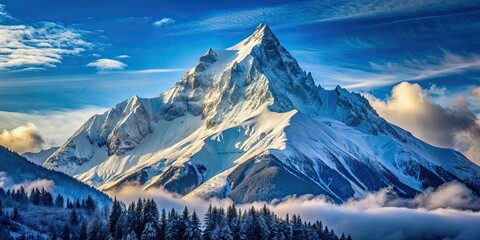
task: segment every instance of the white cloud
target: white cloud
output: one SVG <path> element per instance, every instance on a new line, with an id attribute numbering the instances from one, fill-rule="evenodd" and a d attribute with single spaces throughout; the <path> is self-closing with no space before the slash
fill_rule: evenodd
<path id="1" fill-rule="evenodd" d="M 44 141 L 37 128 L 33 123 L 29 123 L 23 126 L 18 126 L 14 128 L 9 130 L 5 129 L 0 134 L 0 145 L 7 147 L 19 153 L 22 153 L 30 151 L 39 151 L 44 143 Z"/>
<path id="2" fill-rule="evenodd" d="M 128 55 L 119 55 L 114 58 L 121 59 L 132 58 Z"/>
<path id="3" fill-rule="evenodd" d="M 291 198 L 275 204 L 262 202 L 248 204 L 236 205 L 242 209 L 246 209 L 253 205 L 260 208 L 265 204 L 281 217 L 287 214 L 300 214 L 303 220 L 310 221 L 320 220 L 337 233 L 350 233 L 354 239 L 396 239 L 419 239 L 423 237 L 427 239 L 473 239 L 480 234 L 480 229 L 478 225 L 480 218 L 479 206 L 480 200 L 473 192 L 461 183 L 453 182 L 442 186 L 435 190 L 429 190 L 418 195 L 413 199 L 404 199 L 399 197 L 390 189 L 383 189 L 377 192 L 368 194 L 364 198 L 354 199 L 340 205 L 333 204 L 321 197 L 306 196 L 298 198 Z M 136 186 L 127 186 L 116 192 L 111 191 L 108 194 L 128 203 L 134 201 L 140 197 L 155 199 L 160 207 L 168 209 L 173 208 L 181 211 L 185 205 L 195 209 L 199 214 L 203 215 L 210 204 L 225 207 L 233 202 L 229 199 L 212 199 L 208 200 L 198 199 L 183 199 L 160 188 L 153 188 L 146 190 L 141 190 Z"/>
<path id="4" fill-rule="evenodd" d="M 43 141 L 42 145 L 31 145 L 38 148 L 40 147 L 47 148 L 54 146 L 58 146 L 62 144 L 88 119 L 95 114 L 105 113 L 106 109 L 97 107 L 87 107 L 87 108 L 71 110 L 58 110 L 42 112 L 29 112 L 25 113 L 0 111 L 0 130 L 5 129 L 15 129 L 21 126 L 29 126 L 29 123 L 33 124 L 30 129 L 36 130 L 32 132 L 40 136 Z M 26 145 L 24 141 L 21 145 Z M 27 151 L 33 150 L 32 148 Z"/>
<path id="5" fill-rule="evenodd" d="M 93 45 L 83 39 L 83 31 L 57 23 L 47 22 L 39 22 L 32 25 L 16 24 L 7 24 L 1 19 L 11 18 L 5 11 L 4 6 L 0 4 L 0 71 L 20 71 L 26 69 L 38 69 L 53 68 L 61 62 L 63 57 L 67 55 L 77 55 Z"/>
<path id="6" fill-rule="evenodd" d="M 163 18 L 163 19 L 156 21 L 153 23 L 153 26 L 157 27 L 168 26 L 175 24 L 175 20 L 171 18 Z"/>
<path id="7" fill-rule="evenodd" d="M 99 70 L 121 70 L 127 67 L 128 66 L 124 63 L 120 61 L 111 59 L 107 59 L 103 58 L 105 59 L 99 59 L 86 65 L 86 66 L 90 67 L 94 67 L 98 69 Z"/>
<path id="8" fill-rule="evenodd" d="M 402 82 L 394 87 L 390 97 L 384 101 L 378 99 L 368 94 L 365 95 L 374 109 L 384 118 L 388 121 L 409 131 L 416 136 L 425 141 L 438 146 L 454 148 L 462 152 L 471 160 L 480 165 L 480 126 L 477 121 L 475 114 L 470 111 L 468 104 L 464 96 L 458 96 L 453 100 L 448 107 L 441 106 L 434 102 L 431 97 L 431 90 L 435 94 L 441 94 L 443 91 L 434 88 L 429 89 L 423 89 L 417 84 L 411 84 L 406 82 Z"/>

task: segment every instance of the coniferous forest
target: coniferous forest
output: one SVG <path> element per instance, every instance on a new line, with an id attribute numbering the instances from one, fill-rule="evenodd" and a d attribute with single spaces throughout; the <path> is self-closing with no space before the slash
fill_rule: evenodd
<path id="1" fill-rule="evenodd" d="M 281 217 L 272 212 L 268 207 L 243 209 L 231 205 L 226 208 L 210 206 L 204 216 L 199 216 L 195 210 L 191 211 L 186 205 L 183 211 L 159 209 L 154 199 L 140 199 L 127 205 L 115 199 L 110 207 L 97 206 L 95 200 L 89 196 L 83 199 L 68 199 L 59 194 L 54 196 L 44 189 L 33 188 L 29 193 L 22 187 L 15 190 L 5 190 L 0 187 L 0 239 L 47 239 L 70 240 L 108 240 L 112 239 L 133 240 L 209 240 L 222 239 L 229 240 L 252 239 L 282 239 L 289 240 L 312 239 L 339 240 L 353 239 L 348 235 L 342 234 L 338 235 L 320 221 L 312 222 L 303 221 L 299 215 Z"/>

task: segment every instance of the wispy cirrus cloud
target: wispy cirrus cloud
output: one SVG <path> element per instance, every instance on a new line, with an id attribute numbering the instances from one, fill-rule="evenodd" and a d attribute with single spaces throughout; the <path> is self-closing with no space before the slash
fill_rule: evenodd
<path id="1" fill-rule="evenodd" d="M 331 87 L 337 85 L 350 89 L 371 89 L 376 87 L 389 86 L 404 81 L 417 81 L 452 75 L 467 71 L 480 69 L 480 55 L 474 54 L 466 55 L 452 54 L 454 53 L 444 51 L 442 55 L 436 55 L 418 56 L 415 58 L 409 58 L 396 62 L 379 62 L 381 63 L 370 62 L 365 66 L 342 66 L 342 64 L 334 65 L 324 64 L 321 60 L 314 62 L 307 56 L 302 56 L 307 60 L 300 65 L 308 71 L 311 71 L 315 79 L 324 86 Z M 301 52 L 297 51 L 292 53 L 302 55 L 315 54 L 315 50 Z"/>
<path id="2" fill-rule="evenodd" d="M 4 21 L 12 19 L 11 15 L 7 12 L 4 5 L 2 4 L 0 4 L 0 23 L 4 22 Z"/>
<path id="3" fill-rule="evenodd" d="M 40 70 L 48 68 L 53 68 L 60 64 L 64 56 L 71 55 L 78 55 L 88 48 L 92 47 L 92 43 L 85 41 L 83 37 L 84 31 L 71 27 L 67 27 L 60 23 L 44 22 L 39 22 L 32 25 L 22 24 L 7 24 L 5 19 L 13 19 L 5 10 L 4 5 L 0 5 L 0 72 L 20 71 L 31 70 Z M 15 22 L 19 22 L 15 18 Z"/>
<path id="4" fill-rule="evenodd" d="M 279 27 L 295 26 L 315 23 L 366 17 L 372 17 L 377 15 L 390 16 L 404 14 L 414 14 L 422 12 L 435 12 L 461 6 L 471 6 L 475 7 L 476 5 L 470 1 L 430 0 L 424 0 L 420 1 L 410 0 L 400 2 L 392 0 L 380 1 L 368 1 L 306 1 L 273 6 L 259 7 L 235 10 L 215 11 L 210 13 L 205 16 L 195 20 L 179 24 L 178 28 L 180 31 L 176 34 L 189 34 L 199 32 L 214 31 L 232 29 L 238 29 L 255 26 L 260 22 L 264 22 Z"/>
<path id="5" fill-rule="evenodd" d="M 91 67 L 97 68 L 97 69 L 102 71 L 105 70 L 121 70 L 127 67 L 127 64 L 117 60 L 109 59 L 103 58 L 105 59 L 99 59 L 93 62 L 87 64 L 86 66 Z"/>
<path id="6" fill-rule="evenodd" d="M 163 19 L 156 21 L 152 24 L 152 25 L 156 27 L 160 27 L 169 26 L 175 24 L 175 20 L 171 18 L 163 18 Z"/>

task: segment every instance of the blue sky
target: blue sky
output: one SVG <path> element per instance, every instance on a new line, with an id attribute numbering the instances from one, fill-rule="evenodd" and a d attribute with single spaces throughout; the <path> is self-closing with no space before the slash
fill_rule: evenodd
<path id="1" fill-rule="evenodd" d="M 417 83 L 426 90 L 434 102 L 446 107 L 459 95 L 467 95 L 468 108 L 477 115 L 480 111 L 480 79 L 480 1 L 422 0 L 336 1 L 116 1 L 4 0 L 0 8 L 0 112 L 7 114 L 29 114 L 45 116 L 60 111 L 100 111 L 132 96 L 153 97 L 168 89 L 181 78 L 186 69 L 191 68 L 208 48 L 221 49 L 234 45 L 250 34 L 260 22 L 268 24 L 283 44 L 299 62 L 302 68 L 312 73 L 317 83 L 327 88 L 332 88 L 338 85 L 357 91 L 368 93 L 381 100 L 388 99 L 394 86 L 403 81 Z M 5 121 L 0 115 L 0 128 L 13 128 L 14 123 Z M 16 124 L 24 124 L 30 120 L 23 119 Z M 441 93 L 436 92 L 431 89 L 440 89 Z"/>

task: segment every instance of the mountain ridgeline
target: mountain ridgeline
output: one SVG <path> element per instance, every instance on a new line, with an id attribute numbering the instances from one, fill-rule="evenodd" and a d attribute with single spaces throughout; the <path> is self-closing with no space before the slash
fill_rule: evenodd
<path id="1" fill-rule="evenodd" d="M 19 155 L 1 146 L 0 147 L 0 174 L 2 186 L 0 187 L 8 188 L 22 186 L 26 188 L 40 187 L 51 188 L 52 194 L 61 194 L 67 198 L 71 199 L 75 199 L 81 196 L 91 196 L 101 205 L 107 205 L 112 202 L 109 197 L 96 189 L 81 182 L 74 178 L 63 173 L 46 169 L 31 162 Z"/>
<path id="2" fill-rule="evenodd" d="M 117 105 L 103 114 L 93 116 L 44 163 L 44 167 L 61 171 L 101 190 L 110 190 L 134 183 L 145 189 L 160 187 L 188 198 L 230 198 L 238 203 L 279 199 L 293 195 L 322 195 L 336 202 L 343 202 L 352 197 L 364 196 L 368 192 L 391 186 L 399 195 L 410 197 L 426 189 L 454 180 L 463 182 L 476 190 L 480 189 L 480 167 L 455 150 L 434 147 L 418 139 L 408 132 L 386 121 L 378 115 L 365 98 L 339 87 L 329 91 L 316 84 L 310 73 L 306 73 L 266 25 L 260 24 L 253 34 L 234 46 L 224 50 L 209 49 L 189 71 L 173 87 L 156 98 L 146 99 L 135 96 Z"/>

